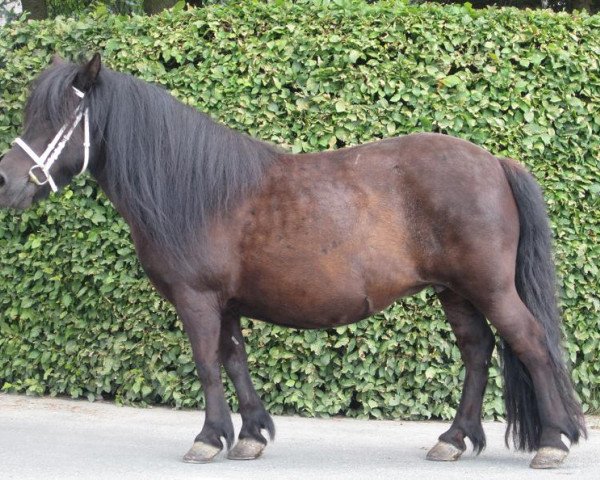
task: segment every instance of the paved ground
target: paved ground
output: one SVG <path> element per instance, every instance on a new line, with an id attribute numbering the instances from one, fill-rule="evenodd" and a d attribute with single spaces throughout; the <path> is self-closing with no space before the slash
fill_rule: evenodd
<path id="1" fill-rule="evenodd" d="M 528 468 L 529 455 L 514 453 L 503 447 L 504 424 L 487 422 L 488 447 L 480 457 L 468 453 L 458 462 L 450 464 L 428 462 L 424 459 L 426 452 L 447 425 L 437 422 L 368 421 L 345 419 L 308 419 L 292 417 L 274 418 L 278 431 L 277 439 L 259 460 L 244 462 L 227 460 L 221 455 L 214 463 L 203 465 L 184 464 L 180 461 L 202 424 L 202 413 L 161 408 L 138 409 L 110 404 L 47 398 L 37 398 L 0 394 L 0 479 L 168 479 L 259 479 L 264 480 L 309 479 L 441 479 L 445 480 L 460 479 L 511 479 L 555 479 L 568 477 L 579 480 L 597 480 L 600 476 L 600 418 L 591 418 L 590 439 L 574 449 L 562 469 L 551 471 L 533 471 Z M 239 429 L 240 417 L 234 416 L 235 427 Z"/>

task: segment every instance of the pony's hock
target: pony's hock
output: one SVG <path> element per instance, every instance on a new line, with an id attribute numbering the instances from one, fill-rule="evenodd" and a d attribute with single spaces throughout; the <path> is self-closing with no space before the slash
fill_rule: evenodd
<path id="1" fill-rule="evenodd" d="M 234 432 L 221 378 L 222 365 L 235 386 L 242 420 L 238 443 L 229 452 L 229 459 L 251 459 L 260 456 L 267 442 L 261 431 L 274 435 L 274 426 L 251 382 L 240 324 L 241 316 L 297 328 L 326 328 L 357 322 L 382 309 L 399 298 L 433 286 L 457 340 L 466 369 L 463 393 L 452 425 L 427 456 L 430 460 L 453 461 L 460 457 L 469 438 L 478 454 L 486 445 L 480 414 L 494 345 L 493 324 L 501 339 L 500 353 L 504 371 L 507 430 L 517 449 L 536 452 L 532 468 L 556 468 L 569 453 L 561 438 L 562 434 L 574 445 L 586 432 L 581 407 L 576 399 L 562 352 L 560 318 L 556 304 L 550 228 L 539 186 L 528 172 L 514 161 L 496 157 L 469 142 L 437 134 L 408 135 L 335 151 L 295 155 L 231 130 L 181 103 L 160 88 L 102 67 L 97 54 L 82 67 L 57 60 L 37 78 L 25 109 L 25 129 L 0 164 L 0 207 L 24 208 L 66 185 L 86 167 L 128 223 L 140 262 L 157 290 L 174 305 L 188 335 L 206 401 L 206 422 L 184 461 L 202 463 L 211 461 L 224 447 L 234 444 Z"/>

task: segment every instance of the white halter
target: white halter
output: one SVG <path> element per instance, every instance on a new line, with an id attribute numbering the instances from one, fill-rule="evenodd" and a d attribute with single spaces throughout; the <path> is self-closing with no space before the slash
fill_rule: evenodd
<path id="1" fill-rule="evenodd" d="M 29 171 L 29 177 L 32 182 L 38 185 L 42 185 L 49 184 L 53 192 L 57 192 L 58 189 L 50 173 L 50 169 L 57 159 L 83 117 L 84 121 L 84 158 L 82 167 L 80 171 L 77 175 L 83 174 L 88 166 L 89 160 L 90 140 L 88 108 L 83 109 L 81 102 L 75 110 L 75 117 L 71 124 L 67 123 L 62 127 L 51 141 L 41 156 L 37 155 L 19 136 L 13 141 L 22 148 L 36 164 L 31 167 Z M 42 181 L 34 173 L 35 169 L 41 170 L 46 178 Z M 82 99 L 84 98 L 84 93 L 73 86 L 76 95 Z"/>

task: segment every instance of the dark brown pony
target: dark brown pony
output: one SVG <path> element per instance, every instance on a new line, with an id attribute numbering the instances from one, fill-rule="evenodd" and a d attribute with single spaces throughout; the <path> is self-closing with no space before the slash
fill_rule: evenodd
<path id="1" fill-rule="evenodd" d="M 569 452 L 561 437 L 562 433 L 574 444 L 585 432 L 584 420 L 563 357 L 549 226 L 540 189 L 531 175 L 516 162 L 494 156 L 471 143 L 444 135 L 416 134 L 328 152 L 293 155 L 219 125 L 205 115 L 183 105 L 157 87 L 101 67 L 99 55 L 82 67 L 57 60 L 37 79 L 26 107 L 23 139 L 6 154 L 0 164 L 0 207 L 24 208 L 49 194 L 51 178 L 60 189 L 82 169 L 84 158 L 84 123 L 78 124 L 54 163 L 45 170 L 34 166 L 33 158 L 43 152 L 63 126 L 72 126 L 76 115 L 88 110 L 91 144 L 89 170 L 128 223 L 142 265 L 157 290 L 174 304 L 189 337 L 206 400 L 206 421 L 185 461 L 208 462 L 223 448 L 222 437 L 231 448 L 235 434 L 221 379 L 221 364 L 235 384 L 243 423 L 237 444 L 228 453 L 229 458 L 246 459 L 259 457 L 267 442 L 261 431 L 274 435 L 274 425 L 251 383 L 240 325 L 240 315 L 297 328 L 328 328 L 359 321 L 403 297 L 430 286 L 434 287 L 457 339 L 466 368 L 464 392 L 453 424 L 426 457 L 432 460 L 456 460 L 463 453 L 467 436 L 478 453 L 486 446 L 480 413 L 494 341 L 488 321 L 501 337 L 508 429 L 518 450 L 537 450 L 532 467 L 557 467 Z"/>

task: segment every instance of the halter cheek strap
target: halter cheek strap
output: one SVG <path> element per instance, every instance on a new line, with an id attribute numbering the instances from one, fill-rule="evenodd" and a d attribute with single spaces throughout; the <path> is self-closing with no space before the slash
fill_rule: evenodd
<path id="1" fill-rule="evenodd" d="M 81 102 L 75 110 L 75 117 L 73 121 L 64 125 L 50 142 L 41 156 L 38 156 L 28 144 L 18 137 L 13 141 L 36 163 L 29 169 L 29 177 L 32 182 L 40 186 L 48 183 L 54 193 L 58 191 L 56 184 L 50 174 L 50 170 L 52 166 L 56 161 L 82 119 L 84 120 L 84 156 L 82 168 L 77 175 L 83 174 L 87 169 L 89 162 L 90 141 L 89 118 L 89 113 L 88 108 L 83 108 Z M 74 93 L 83 100 L 85 94 L 73 86 Z M 38 170 L 43 174 L 45 178 L 40 179 L 36 170 Z"/>

